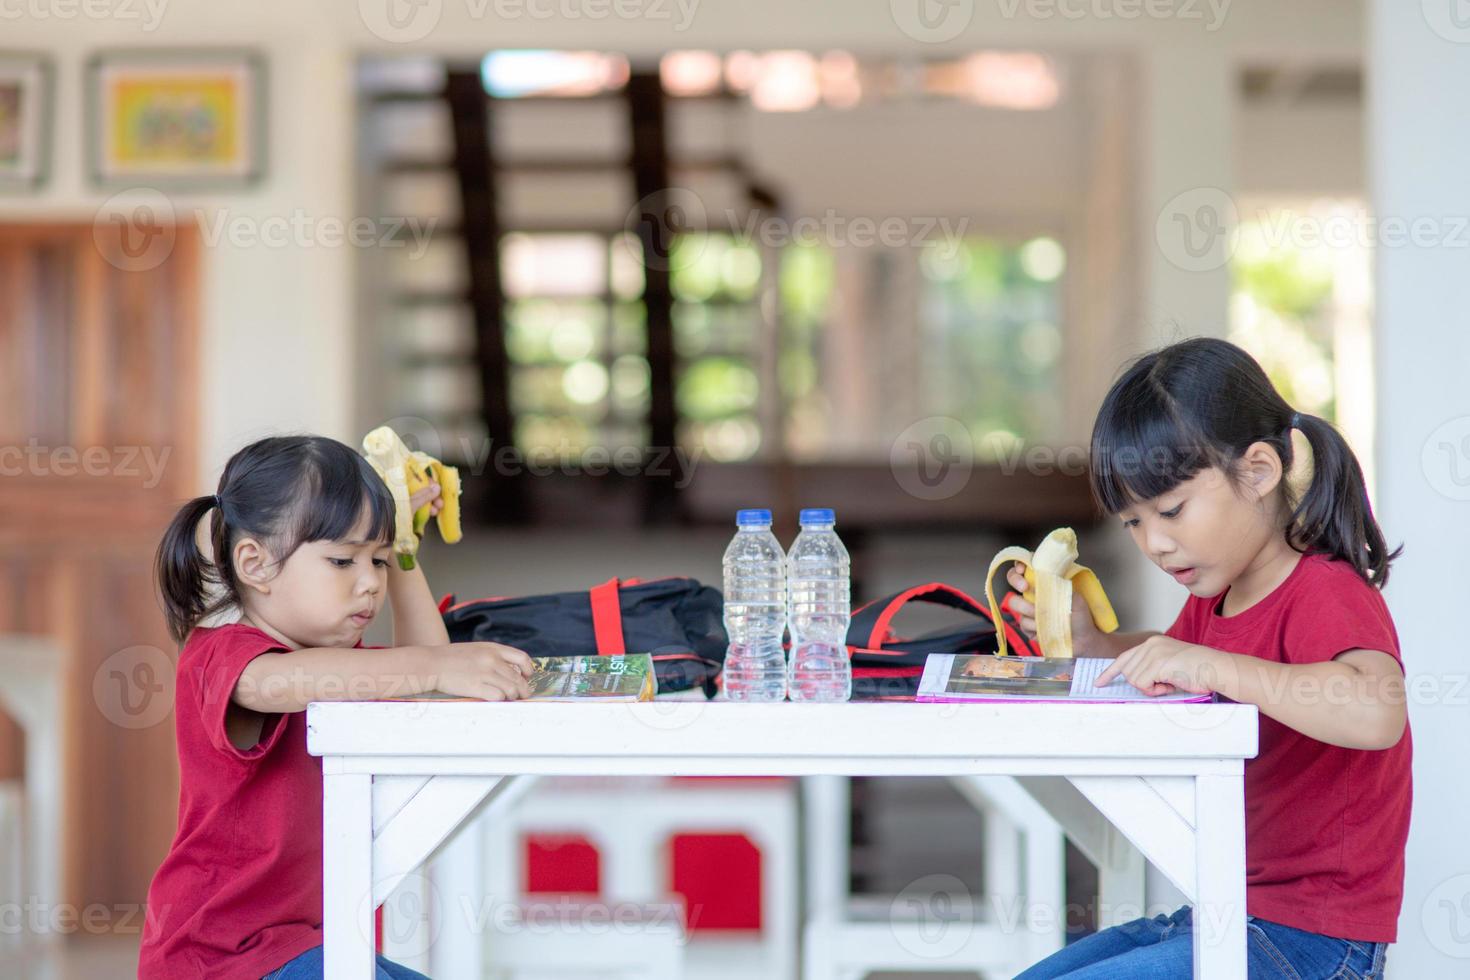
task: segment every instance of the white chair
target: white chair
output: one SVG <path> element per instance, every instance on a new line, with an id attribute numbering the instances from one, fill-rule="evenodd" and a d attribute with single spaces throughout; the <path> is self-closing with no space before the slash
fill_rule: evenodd
<path id="1" fill-rule="evenodd" d="M 602 861 L 602 900 L 615 907 L 665 904 L 669 898 L 668 840 L 678 833 L 739 833 L 750 839 L 762 855 L 761 932 L 750 939 L 690 937 L 684 956 L 689 976 L 758 976 L 766 980 L 794 980 L 797 972 L 798 868 L 796 787 L 789 781 L 675 783 L 660 779 L 611 778 L 604 780 L 545 779 L 510 813 L 498 811 L 483 823 L 486 883 L 492 901 L 522 902 L 523 858 L 521 839 L 526 832 L 565 833 L 585 837 L 597 847 Z M 497 948 L 498 933 L 487 939 L 489 959 L 495 964 L 523 946 L 518 942 Z M 533 939 L 523 945 L 533 963 L 537 944 Z"/>
<path id="2" fill-rule="evenodd" d="M 23 787 L 9 787 L 0 826 L 5 826 L 7 845 L 0 853 L 0 882 L 40 908 L 56 908 L 61 902 L 61 840 L 64 763 L 63 749 L 61 681 L 67 666 L 65 652 L 49 638 L 36 636 L 0 634 L 0 706 L 23 729 L 25 744 L 25 771 Z M 23 934 L 18 938 L 31 941 L 56 939 L 52 936 Z"/>
<path id="3" fill-rule="evenodd" d="M 609 907 L 600 903 L 558 903 L 554 905 L 529 904 L 517 907 L 510 915 L 498 915 L 494 933 L 487 940 L 488 977 L 492 980 L 562 980 L 577 976 L 618 977 L 627 980 L 683 980 L 686 935 L 682 926 L 683 908 L 678 904 Z"/>
<path id="4" fill-rule="evenodd" d="M 935 875 L 918 881 L 892 900 L 855 899 L 847 893 L 847 848 L 849 821 L 848 780 L 843 777 L 815 777 L 803 780 L 809 893 L 802 980 L 859 980 L 871 971 L 944 972 L 971 970 L 986 976 L 1011 976 L 1061 946 L 1064 934 L 1064 838 L 1057 822 L 1007 777 L 974 777 L 956 780 L 957 789 L 985 815 L 985 894 L 975 897 L 953 876 Z"/>

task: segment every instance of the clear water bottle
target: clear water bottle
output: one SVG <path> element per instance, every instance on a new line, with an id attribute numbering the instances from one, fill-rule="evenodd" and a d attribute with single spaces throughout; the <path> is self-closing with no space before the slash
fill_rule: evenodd
<path id="1" fill-rule="evenodd" d="M 845 640 L 850 620 L 850 557 L 834 530 L 835 521 L 832 509 L 803 509 L 800 514 L 801 531 L 791 547 L 787 561 L 788 615 L 791 632 L 791 654 L 789 666 L 789 688 L 792 701 L 847 701 L 851 695 L 851 668 Z"/>
<path id="2" fill-rule="evenodd" d="M 723 673 L 723 690 L 728 701 L 783 701 L 786 694 L 786 666 L 782 642 L 786 621 L 784 552 L 771 530 L 771 512 L 762 508 L 737 512 L 738 531 L 723 556 L 724 621 L 729 641 Z"/>

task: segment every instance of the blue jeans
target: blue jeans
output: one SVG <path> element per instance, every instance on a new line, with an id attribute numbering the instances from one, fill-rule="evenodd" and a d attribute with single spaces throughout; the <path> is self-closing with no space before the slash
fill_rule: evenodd
<path id="1" fill-rule="evenodd" d="M 267 975 L 263 980 L 320 980 L 323 976 L 323 947 L 318 946 L 304 952 Z M 380 955 L 376 959 L 375 980 L 428 980 L 422 974 L 392 962 Z"/>
<path id="2" fill-rule="evenodd" d="M 1193 968 L 1193 939 L 1192 910 L 1187 905 L 1170 915 L 1142 918 L 1090 935 L 1068 946 L 1016 976 L 1018 980 L 1191 980 Z M 1248 916 L 1247 921 L 1248 980 L 1382 980 L 1387 944 L 1358 942 L 1328 937 Z"/>

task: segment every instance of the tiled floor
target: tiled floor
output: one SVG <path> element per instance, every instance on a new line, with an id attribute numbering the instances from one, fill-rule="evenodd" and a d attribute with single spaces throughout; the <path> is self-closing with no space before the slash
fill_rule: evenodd
<path id="1" fill-rule="evenodd" d="M 4 961 L 3 975 L 21 980 L 130 980 L 137 975 L 138 937 L 87 936 L 39 947 L 19 948 L 14 951 L 8 945 L 0 944 L 0 959 Z"/>

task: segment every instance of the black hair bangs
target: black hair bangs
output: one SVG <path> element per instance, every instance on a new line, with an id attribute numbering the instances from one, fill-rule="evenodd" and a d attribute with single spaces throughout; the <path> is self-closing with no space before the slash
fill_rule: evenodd
<path id="1" fill-rule="evenodd" d="M 350 448 L 338 443 L 317 446 L 325 450 L 316 454 L 303 475 L 304 483 L 297 504 L 292 538 L 295 545 L 318 541 L 339 541 L 356 540 L 365 521 L 367 527 L 364 540 L 390 544 L 395 536 L 396 506 L 391 491 L 365 458 Z"/>
<path id="2" fill-rule="evenodd" d="M 1089 481 L 1095 499 L 1106 514 L 1114 514 L 1171 491 L 1211 465 L 1225 467 L 1228 463 L 1200 430 L 1185 421 L 1171 397 L 1149 377 L 1148 364 L 1141 364 L 1128 374 L 1108 394 L 1095 422 L 1090 445 Z"/>

